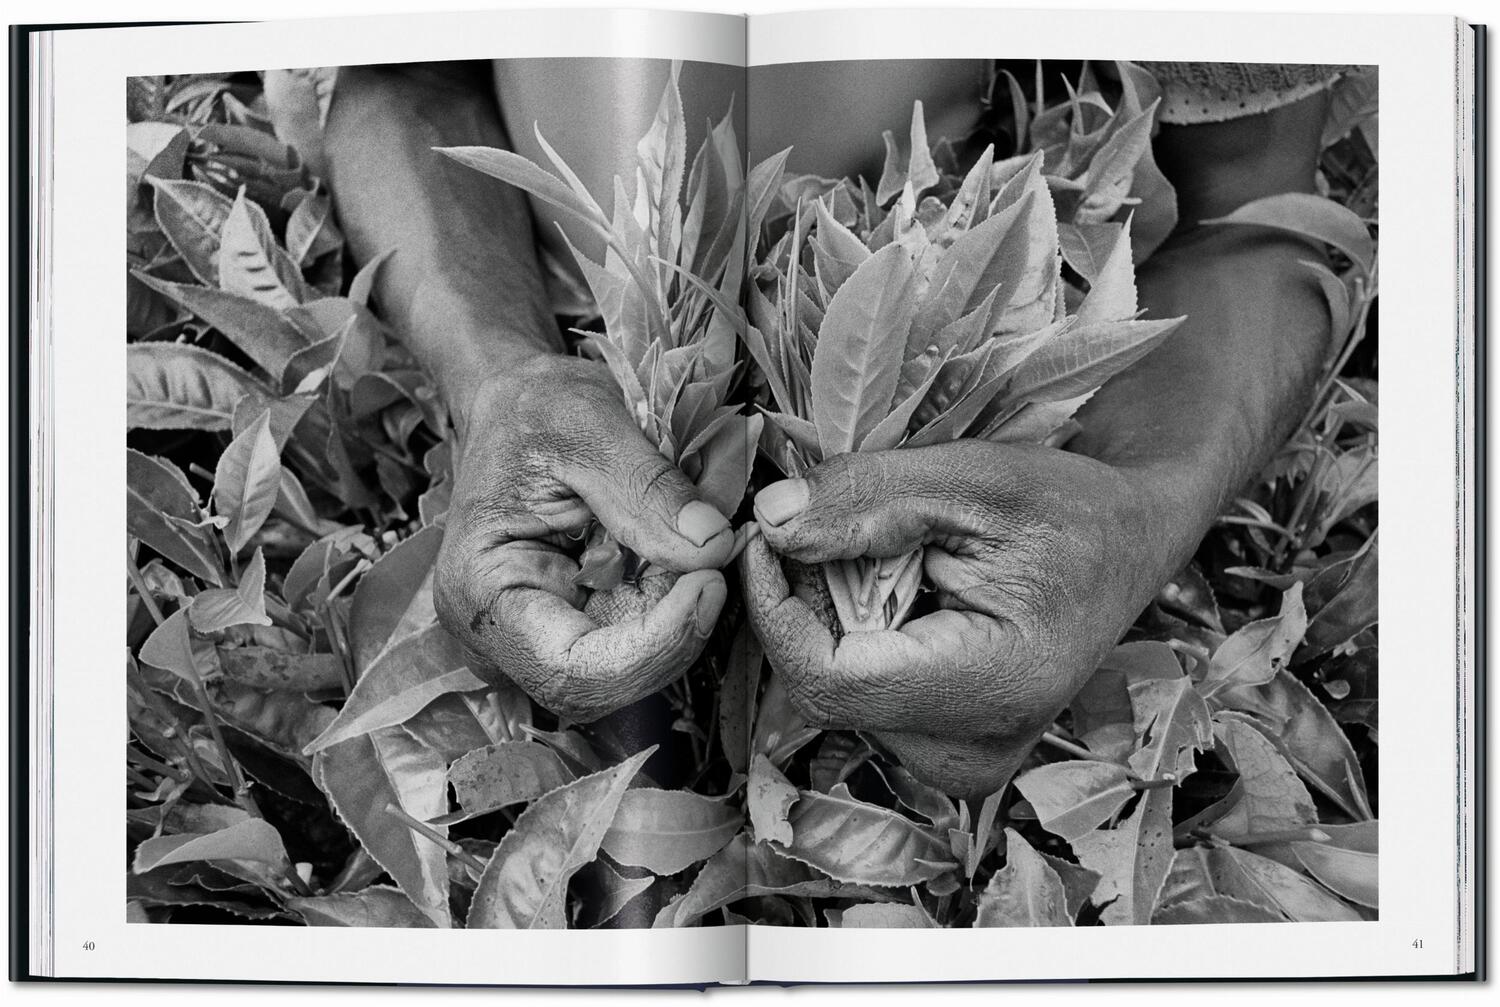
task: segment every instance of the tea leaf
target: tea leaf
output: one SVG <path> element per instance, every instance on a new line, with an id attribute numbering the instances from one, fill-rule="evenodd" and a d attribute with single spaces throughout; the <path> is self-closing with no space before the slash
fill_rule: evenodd
<path id="1" fill-rule="evenodd" d="M 837 926 L 845 929 L 858 928 L 879 928 L 883 929 L 906 928 L 937 928 L 937 924 L 928 913 L 918 906 L 896 903 L 857 903 L 842 910 Z"/>
<path id="2" fill-rule="evenodd" d="M 1116 813 L 1135 792 L 1130 785 L 1125 767 L 1102 762 L 1076 760 L 1044 765 L 1025 773 L 1015 781 L 1016 788 L 1031 804 L 1042 827 L 1070 842 L 1086 834 Z"/>
<path id="3" fill-rule="evenodd" d="M 1077 324 L 1082 326 L 1130 319 L 1137 313 L 1137 296 L 1132 263 L 1131 228 L 1128 219 L 1123 227 L 1118 228 L 1112 248 L 1089 282 L 1090 288 L 1077 312 Z"/>
<path id="4" fill-rule="evenodd" d="M 568 882 L 579 869 L 594 860 L 629 783 L 656 746 L 651 747 L 615 767 L 578 779 L 533 802 L 505 835 L 487 865 L 474 894 L 467 924 L 472 928 L 563 929 L 566 925 L 564 906 Z"/>
<path id="5" fill-rule="evenodd" d="M 130 534 L 186 571 L 216 586 L 224 583 L 217 551 L 210 534 L 202 529 L 186 527 L 200 521 L 202 516 L 195 494 L 179 471 L 167 461 L 127 448 L 127 528 Z M 180 518 L 181 524 L 168 523 L 166 516 Z"/>
<path id="6" fill-rule="evenodd" d="M 353 596 L 348 618 L 348 636 L 357 675 L 363 675 L 373 661 L 387 645 L 436 619 L 435 611 L 432 607 L 430 574 L 443 538 L 442 528 L 428 527 L 405 539 L 384 555 L 361 578 Z"/>
<path id="7" fill-rule="evenodd" d="M 888 414 L 900 371 L 901 355 L 916 306 L 911 293 L 914 275 L 910 258 L 901 247 L 892 244 L 866 260 L 832 298 L 818 335 L 818 349 L 812 364 L 812 411 L 824 457 L 848 452 Z"/>
<path id="8" fill-rule="evenodd" d="M 146 840 L 137 847 L 132 867 L 134 873 L 141 874 L 164 865 L 207 860 L 240 860 L 266 864 L 276 869 L 290 869 L 290 863 L 280 835 L 273 826 L 261 819 L 247 819 L 221 830 L 206 834 L 182 834 L 161 836 Z"/>
<path id="9" fill-rule="evenodd" d="M 313 759 L 313 777 L 342 821 L 349 827 L 369 855 L 387 872 L 418 909 L 439 928 L 451 926 L 445 853 L 441 847 L 413 831 L 385 810 L 393 802 L 414 819 L 427 821 L 447 810 L 446 766 L 439 755 L 397 728 L 384 728 L 320 750 Z M 434 826 L 440 834 L 446 832 L 442 826 Z"/>
<path id="10" fill-rule="evenodd" d="M 467 668 L 468 657 L 462 646 L 436 624 L 407 637 L 383 652 L 361 676 L 336 719 L 322 734 L 307 746 L 306 754 L 312 754 L 369 732 L 402 723 L 441 695 L 483 689 L 486 685 Z"/>
<path id="11" fill-rule="evenodd" d="M 343 892 L 313 897 L 300 897 L 287 899 L 287 907 L 297 913 L 308 926 L 418 928 L 433 928 L 434 922 L 395 887 L 376 885 L 354 892 Z"/>
<path id="12" fill-rule="evenodd" d="M 1246 901 L 1227 896 L 1216 895 L 1177 903 L 1156 913 L 1150 921 L 1155 924 L 1166 925 L 1243 923 L 1283 923 L 1285 918 L 1273 911 Z"/>
<path id="13" fill-rule="evenodd" d="M 657 875 L 671 875 L 715 854 L 738 832 L 743 822 L 742 812 L 726 802 L 705 797 L 688 790 L 672 791 L 637 787 L 626 791 L 602 840 L 601 848 L 619 863 L 647 868 Z"/>
<path id="14" fill-rule="evenodd" d="M 1123 321 L 1068 327 L 1051 340 L 1041 344 L 1017 368 L 1005 392 L 1009 401 L 1060 401 L 1093 392 L 1113 376 L 1139 360 L 1163 341 L 1183 320 L 1179 318 L 1156 321 Z"/>
<path id="15" fill-rule="evenodd" d="M 779 854 L 769 844 L 752 842 L 746 834 L 740 833 L 702 867 L 686 892 L 672 901 L 658 913 L 652 928 L 689 926 L 720 907 L 748 898 L 766 895 L 793 897 L 829 897 L 858 886 L 845 886 L 816 874 L 806 866 Z"/>
<path id="16" fill-rule="evenodd" d="M 288 359 L 308 345 L 308 340 L 280 310 L 237 293 L 187 284 L 172 283 L 137 271 L 135 278 L 170 299 L 220 332 L 278 383 Z M 164 344 L 132 344 L 131 348 L 160 345 Z"/>
<path id="17" fill-rule="evenodd" d="M 1102 905 L 1101 920 L 1108 925 L 1148 924 L 1172 863 L 1173 843 L 1171 812 L 1173 788 L 1161 787 L 1143 791 L 1133 813 L 1113 829 L 1090 832 L 1071 843 L 1081 866 L 1098 874 L 1100 879 L 1092 896 L 1094 905 Z"/>
<path id="18" fill-rule="evenodd" d="M 1200 225 L 1240 225 L 1264 227 L 1289 233 L 1330 245 L 1345 253 L 1361 272 L 1368 276 L 1373 269 L 1375 246 L 1364 223 L 1355 213 L 1330 199 L 1308 193 L 1289 192 L 1261 198 L 1240 207 L 1225 217 L 1203 220 Z"/>
<path id="19" fill-rule="evenodd" d="M 794 843 L 793 831 L 787 817 L 791 807 L 799 799 L 797 790 L 764 754 L 757 753 L 750 765 L 746 803 L 756 838 L 788 845 Z"/>
<path id="20" fill-rule="evenodd" d="M 837 784 L 828 795 L 804 790 L 788 817 L 794 834 L 793 842 L 778 850 L 818 869 L 840 882 L 892 886 L 906 886 L 929 880 L 958 866 L 952 859 L 947 843 L 908 819 L 885 808 L 855 800 L 845 784 Z"/>
<path id="21" fill-rule="evenodd" d="M 232 554 L 240 552 L 269 516 L 278 496 L 281 478 L 280 453 L 269 429 L 270 411 L 265 411 L 255 423 L 234 439 L 221 455 L 216 466 L 213 493 L 216 513 L 229 519 L 223 535 Z"/>
<path id="22" fill-rule="evenodd" d="M 474 146 L 434 148 L 439 153 L 459 163 L 520 188 L 546 203 L 570 214 L 608 240 L 609 224 L 597 204 L 578 195 L 564 182 L 524 157 L 506 150 Z"/>
<path id="23" fill-rule="evenodd" d="M 302 282 L 300 273 L 277 244 L 263 210 L 245 196 L 243 189 L 236 199 L 220 233 L 218 268 L 220 286 L 227 293 L 243 295 L 279 311 L 294 307 L 301 302 Z"/>
<path id="24" fill-rule="evenodd" d="M 233 207 L 233 203 L 211 186 L 201 182 L 147 177 L 155 192 L 153 203 L 155 218 L 163 233 L 193 274 L 201 282 L 211 288 L 218 288 L 218 256 L 220 244 L 220 232 Z"/>
<path id="25" fill-rule="evenodd" d="M 1297 859 L 1312 876 L 1334 892 L 1353 902 L 1373 909 L 1378 907 L 1379 862 L 1377 852 L 1342 848 L 1331 843 L 1295 842 L 1290 845 Z"/>
<path id="26" fill-rule="evenodd" d="M 993 875 L 979 899 L 974 927 L 1030 927 L 1071 926 L 1073 921 L 1068 911 L 1066 893 L 1062 880 L 1047 862 L 1013 829 L 1005 828 L 1006 865 Z"/>
<path id="27" fill-rule="evenodd" d="M 1204 696 L 1212 696 L 1223 688 L 1234 686 L 1256 686 L 1271 681 L 1291 657 L 1307 630 L 1307 617 L 1302 598 L 1302 584 L 1298 581 L 1284 592 L 1281 610 L 1277 616 L 1252 622 L 1234 633 L 1215 651 L 1201 685 Z"/>
<path id="28" fill-rule="evenodd" d="M 1174 679 L 1153 679 L 1131 682 L 1128 689 L 1133 710 L 1133 723 L 1140 749 L 1130 757 L 1130 768 L 1144 779 L 1157 779 L 1170 772 L 1180 782 L 1194 771 L 1194 753 L 1213 748 L 1213 730 L 1208 707 L 1188 677 L 1180 675 Z"/>
<path id="29" fill-rule="evenodd" d="M 258 548 L 242 573 L 239 584 L 233 589 L 208 589 L 193 598 L 186 611 L 193 628 L 202 633 L 211 633 L 236 625 L 272 625 L 272 621 L 266 613 L 264 588 L 266 572 L 263 551 Z"/>
<path id="30" fill-rule="evenodd" d="M 1270 739 L 1255 727 L 1239 719 L 1228 719 L 1221 713 L 1215 723 L 1215 734 L 1243 786 L 1243 795 L 1240 801 L 1214 825 L 1214 833 L 1230 838 L 1283 831 L 1317 821 L 1315 806 L 1295 772 Z"/>
<path id="31" fill-rule="evenodd" d="M 131 428 L 164 429 L 226 430 L 230 428 L 236 403 L 246 396 L 261 396 L 261 391 L 249 375 L 217 354 L 186 344 L 153 342 L 130 344 L 127 348 L 127 421 Z"/>
<path id="32" fill-rule="evenodd" d="M 218 652 L 220 668 L 226 677 L 252 687 L 300 692 L 312 692 L 339 687 L 343 681 L 343 667 L 336 655 L 323 653 L 289 653 L 263 646 L 250 645 L 230 648 L 220 648 Z"/>
<path id="33" fill-rule="evenodd" d="M 1270 859 L 1237 847 L 1224 847 L 1209 852 L 1215 887 L 1219 893 L 1260 905 L 1296 922 L 1357 921 L 1361 918 L 1357 911 L 1297 872 Z"/>
<path id="34" fill-rule="evenodd" d="M 459 805 L 469 817 L 520 803 L 527 803 L 570 782 L 575 778 L 552 749 L 534 742 L 516 741 L 493 745 L 473 751 L 454 762 L 447 772 Z"/>
<path id="35" fill-rule="evenodd" d="M 1330 713 L 1298 679 L 1283 669 L 1269 682 L 1253 688 L 1242 687 L 1222 690 L 1216 696 L 1217 701 L 1232 709 L 1242 710 L 1267 720 L 1271 728 L 1268 736 L 1302 778 L 1340 806 L 1349 816 L 1357 820 L 1372 817 L 1358 760 L 1347 738 Z"/>

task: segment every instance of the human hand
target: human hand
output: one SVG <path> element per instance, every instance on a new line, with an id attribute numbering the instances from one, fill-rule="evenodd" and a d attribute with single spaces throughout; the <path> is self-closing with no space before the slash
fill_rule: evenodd
<path id="1" fill-rule="evenodd" d="M 1183 557 L 1155 498 L 1135 475 L 1089 458 L 1055 449 L 962 441 L 931 447 L 839 455 L 812 469 L 803 480 L 779 481 L 758 493 L 754 508 L 763 533 L 748 544 L 743 562 L 749 616 L 795 706 L 817 726 L 871 730 L 918 777 L 957 796 L 980 797 L 1000 788 Z M 834 635 L 808 590 L 791 588 L 776 554 L 809 564 L 844 558 L 896 556 L 925 545 L 924 572 L 938 609 L 893 630 Z"/>
<path id="2" fill-rule="evenodd" d="M 590 722 L 657 690 L 685 671 L 704 647 L 725 600 L 726 586 L 719 569 L 730 557 L 733 538 L 728 521 L 642 436 L 603 364 L 545 354 L 481 385 L 463 412 L 463 457 L 435 573 L 434 600 L 443 625 L 489 666 L 484 673 L 503 672 L 546 708 L 577 721 Z M 680 574 L 665 595 L 642 614 L 603 628 L 582 611 L 589 592 L 573 584 L 584 537 L 595 517 L 622 543 L 654 566 Z"/>

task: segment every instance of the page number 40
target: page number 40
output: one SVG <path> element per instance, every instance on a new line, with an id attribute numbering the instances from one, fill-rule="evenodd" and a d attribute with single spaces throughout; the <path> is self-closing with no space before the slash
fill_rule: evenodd
<path id="1" fill-rule="evenodd" d="M 85 941 L 82 945 L 83 950 L 91 952 L 95 950 L 96 946 L 95 941 L 89 940 L 91 941 Z"/>

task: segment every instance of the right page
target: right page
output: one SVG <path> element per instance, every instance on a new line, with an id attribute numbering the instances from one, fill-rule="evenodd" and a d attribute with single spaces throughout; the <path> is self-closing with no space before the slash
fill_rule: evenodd
<path id="1" fill-rule="evenodd" d="M 1457 181 L 1456 24 L 1447 21 L 1229 16 L 868 11 L 752 17 L 749 44 L 748 163 L 779 174 L 750 268 L 748 350 L 760 372 L 766 423 L 754 505 L 758 528 L 741 561 L 748 618 L 768 662 L 749 771 L 751 902 L 736 909 L 750 924 L 751 978 L 781 981 L 1446 974 L 1472 969 L 1459 928 L 1465 825 L 1454 746 L 1463 644 L 1456 513 Z M 1387 626 L 1379 618 L 1380 503 L 1403 518 L 1386 545 Z M 1381 501 L 1378 470 L 1383 418 L 1402 478 Z M 1384 648 L 1424 669 L 1381 681 Z M 1397 695 L 1383 734 L 1396 753 L 1381 762 L 1380 686 Z M 1143 926 L 1178 926 L 1170 941 L 1152 940 Z"/>

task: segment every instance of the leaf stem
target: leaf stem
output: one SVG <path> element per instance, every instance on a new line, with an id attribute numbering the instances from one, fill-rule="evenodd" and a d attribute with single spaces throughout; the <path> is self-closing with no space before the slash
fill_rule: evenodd
<path id="1" fill-rule="evenodd" d="M 1054 747 L 1079 759 L 1104 763 L 1114 765 L 1124 765 L 1121 761 L 1091 751 L 1050 731 L 1043 733 L 1041 737 L 1042 741 Z"/>
<path id="2" fill-rule="evenodd" d="M 1323 843 L 1331 841 L 1332 837 L 1325 831 L 1314 826 L 1307 826 L 1302 828 L 1265 832 L 1231 837 L 1212 832 L 1206 829 L 1195 829 L 1192 834 L 1198 838 L 1232 846 L 1241 847 L 1291 842 L 1308 842 Z"/>
<path id="3" fill-rule="evenodd" d="M 414 818 L 392 801 L 385 806 L 385 812 L 399 820 L 409 828 L 438 845 L 469 868 L 482 874 L 486 867 L 484 863 L 456 843 L 439 833 L 426 823 Z"/>
<path id="4" fill-rule="evenodd" d="M 127 574 L 130 581 L 157 626 L 163 625 L 165 618 L 136 563 L 134 557 L 131 553 L 127 541 Z"/>
<path id="5" fill-rule="evenodd" d="M 223 735 L 204 683 L 194 661 L 190 658 L 186 665 L 198 704 L 232 783 L 236 801 L 249 813 L 256 817 L 263 817 L 253 797 L 237 762 L 233 759 Z M 147 605 L 158 625 L 165 621 L 150 592 L 127 544 L 127 575 Z M 184 738 L 184 744 L 191 748 L 191 740 Z"/>

